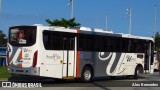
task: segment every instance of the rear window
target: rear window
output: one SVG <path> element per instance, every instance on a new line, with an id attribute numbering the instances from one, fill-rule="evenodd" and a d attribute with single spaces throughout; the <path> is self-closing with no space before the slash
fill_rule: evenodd
<path id="1" fill-rule="evenodd" d="M 36 40 L 36 33 L 37 27 L 35 26 L 18 26 L 14 27 L 11 27 L 9 30 L 9 43 L 14 46 L 33 46 L 31 45 L 35 44 Z"/>

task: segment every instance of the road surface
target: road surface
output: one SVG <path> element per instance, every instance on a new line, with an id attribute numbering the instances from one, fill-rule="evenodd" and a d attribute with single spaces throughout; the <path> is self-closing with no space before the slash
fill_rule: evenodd
<path id="1" fill-rule="evenodd" d="M 160 76 L 158 72 L 156 72 L 152 74 L 146 74 L 142 75 L 139 79 L 129 79 L 126 77 L 117 77 L 113 79 L 112 79 L 108 77 L 99 78 L 95 78 L 93 82 L 89 83 L 86 83 L 78 82 L 75 80 L 60 81 L 49 79 L 43 79 L 39 80 L 39 79 L 35 81 L 35 79 L 29 79 L 32 81 L 22 81 L 26 79 L 21 79 L 21 81 L 13 80 L 15 79 L 10 79 L 7 81 L 5 82 L 12 82 L 25 84 L 32 83 L 33 84 L 37 83 L 42 85 L 42 87 L 34 88 L 29 89 L 32 90 L 65 90 L 160 90 Z M 15 88 L 2 88 L 1 86 L 0 90 L 17 90 L 17 87 Z M 25 88 L 18 88 L 18 89 L 25 90 L 27 89 Z M 157 86 L 158 84 L 158 88 Z"/>

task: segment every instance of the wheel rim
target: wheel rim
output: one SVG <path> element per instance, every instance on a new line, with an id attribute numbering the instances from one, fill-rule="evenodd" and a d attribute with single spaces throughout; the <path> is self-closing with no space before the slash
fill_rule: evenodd
<path id="1" fill-rule="evenodd" d="M 137 75 L 141 74 L 140 73 L 139 68 L 137 71 Z"/>
<path id="2" fill-rule="evenodd" d="M 86 81 L 87 79 L 87 81 L 91 79 L 91 72 L 88 70 L 87 69 L 84 73 L 84 77 Z"/>

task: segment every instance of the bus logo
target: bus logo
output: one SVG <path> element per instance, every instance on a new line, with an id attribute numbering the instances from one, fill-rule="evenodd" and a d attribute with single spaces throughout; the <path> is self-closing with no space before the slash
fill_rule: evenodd
<path id="1" fill-rule="evenodd" d="M 31 52 L 33 51 L 26 48 L 22 49 L 25 51 L 23 52 Z"/>
<path id="2" fill-rule="evenodd" d="M 54 61 L 58 61 L 56 60 L 61 59 L 61 56 L 57 54 L 53 54 L 52 56 L 46 55 L 46 58 L 49 59 L 53 59 Z"/>

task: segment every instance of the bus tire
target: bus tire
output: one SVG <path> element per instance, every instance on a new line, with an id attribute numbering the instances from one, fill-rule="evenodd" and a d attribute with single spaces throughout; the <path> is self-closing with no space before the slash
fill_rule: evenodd
<path id="1" fill-rule="evenodd" d="M 92 80 L 93 76 L 93 72 L 91 68 L 89 67 L 84 67 L 81 74 L 81 80 L 84 82 L 90 82 Z"/>
<path id="2" fill-rule="evenodd" d="M 134 78 L 137 79 L 139 78 L 142 73 L 143 75 L 143 68 L 138 66 L 137 66 L 135 70 Z"/>

